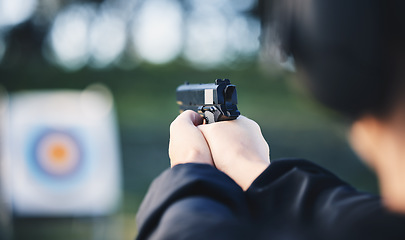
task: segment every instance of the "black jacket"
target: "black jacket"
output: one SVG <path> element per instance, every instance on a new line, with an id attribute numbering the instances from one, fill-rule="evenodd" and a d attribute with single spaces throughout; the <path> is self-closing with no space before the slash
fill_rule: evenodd
<path id="1" fill-rule="evenodd" d="M 270 165 L 253 183 L 245 193 L 232 179 L 225 174 L 211 166 L 200 164 L 186 164 L 178 165 L 164 172 L 154 181 L 141 205 L 137 215 L 138 239 L 193 239 L 333 239 L 405 239 L 405 216 L 392 214 L 383 208 L 380 197 L 357 191 L 328 171 L 308 161 L 291 159 L 273 161 Z"/>

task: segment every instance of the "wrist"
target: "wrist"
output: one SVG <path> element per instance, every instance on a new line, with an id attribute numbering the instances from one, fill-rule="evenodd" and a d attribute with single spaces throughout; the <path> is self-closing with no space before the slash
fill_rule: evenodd
<path id="1" fill-rule="evenodd" d="M 190 149 L 184 154 L 180 156 L 171 156 L 170 152 L 169 150 L 169 154 L 171 161 L 171 167 L 178 165 L 178 164 L 193 163 L 207 164 L 212 166 L 214 165 L 210 154 L 207 154 L 207 152 L 202 152 L 201 150 L 195 149 Z"/>
<path id="2" fill-rule="evenodd" d="M 261 161 L 256 160 L 254 161 L 240 161 L 232 165 L 230 171 L 225 171 L 225 173 L 229 175 L 245 192 L 257 177 L 270 165 L 270 161 L 260 160 Z"/>

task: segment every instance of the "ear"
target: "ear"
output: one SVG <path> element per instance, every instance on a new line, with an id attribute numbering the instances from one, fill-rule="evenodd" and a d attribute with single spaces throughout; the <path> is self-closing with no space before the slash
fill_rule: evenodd
<path id="1" fill-rule="evenodd" d="M 350 130 L 349 138 L 353 148 L 356 152 L 368 165 L 372 167 L 378 176 L 380 188 L 384 203 L 390 210 L 398 212 L 405 213 L 405 185 L 403 184 L 405 181 L 405 129 L 404 124 L 405 120 L 404 115 L 395 112 L 399 114 L 392 115 L 388 118 L 384 119 L 379 119 L 373 116 L 365 116 L 354 122 Z"/>
<path id="2" fill-rule="evenodd" d="M 353 149 L 361 159 L 374 169 L 377 167 L 378 159 L 382 153 L 379 153 L 379 144 L 385 128 L 384 123 L 373 116 L 368 115 L 362 117 L 354 122 L 351 127 L 349 133 L 349 140 Z"/>

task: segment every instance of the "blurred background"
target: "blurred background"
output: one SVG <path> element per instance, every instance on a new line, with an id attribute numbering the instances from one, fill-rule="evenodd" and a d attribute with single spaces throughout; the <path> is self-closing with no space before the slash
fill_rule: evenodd
<path id="1" fill-rule="evenodd" d="M 271 147 L 271 158 L 296 157 L 309 159 L 327 168 L 362 191 L 378 192 L 375 177 L 354 154 L 346 142 L 346 126 L 343 119 L 312 101 L 294 75 L 294 64 L 290 59 L 279 65 L 270 25 L 271 1 L 257 0 L 0 0 L 0 119 L 1 123 L 0 136 L 0 181 L 0 239 L 133 239 L 136 235 L 135 215 L 151 181 L 170 165 L 167 152 L 170 122 L 179 114 L 175 98 L 176 87 L 186 81 L 193 83 L 212 83 L 217 78 L 228 78 L 237 86 L 240 112 L 260 123 L 264 135 Z M 90 183 L 80 184 L 81 190 L 68 190 L 70 195 L 62 202 L 61 188 L 37 186 L 53 179 L 18 183 L 23 194 L 18 195 L 15 183 L 31 172 L 29 168 L 9 167 L 18 159 L 8 149 L 15 136 L 25 136 L 16 121 L 28 131 L 36 124 L 44 128 L 51 126 L 64 126 L 64 131 L 58 130 L 52 139 L 58 139 L 74 150 L 54 147 L 53 155 L 45 160 L 55 164 L 64 161 L 65 151 L 80 152 L 89 149 L 94 159 L 82 158 L 94 164 Z M 87 95 L 91 98 L 88 108 L 107 109 L 109 113 L 92 125 L 93 120 L 71 109 L 82 108 Z M 66 208 L 69 199 L 80 205 L 77 199 L 82 199 L 104 184 L 102 178 L 107 175 L 117 185 L 102 187 L 104 191 L 79 207 Z M 32 197 L 25 195 L 25 189 L 29 189 L 39 202 L 48 202 L 53 210 L 38 208 L 30 203 Z M 112 203 L 92 212 L 84 206 L 101 203 L 105 196 L 113 196 Z M 84 145 L 83 149 L 75 145 L 81 138 L 101 142 L 96 146 Z M 13 152 L 24 152 L 24 140 L 13 145 Z M 95 89 L 102 94 L 95 101 L 88 93 Z M 31 204 L 21 210 L 17 197 Z M 100 137 L 98 129 L 110 129 L 109 133 Z M 115 146 L 109 152 L 113 155 L 104 154 L 110 146 Z M 107 156 L 113 156 L 106 160 L 99 160 Z"/>

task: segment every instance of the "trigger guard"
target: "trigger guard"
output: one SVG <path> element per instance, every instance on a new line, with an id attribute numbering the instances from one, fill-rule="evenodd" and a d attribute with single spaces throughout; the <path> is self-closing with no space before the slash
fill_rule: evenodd
<path id="1" fill-rule="evenodd" d="M 215 116 L 214 113 L 213 113 L 209 111 L 205 111 L 204 114 L 204 119 L 205 119 L 207 124 L 208 124 L 216 122 L 215 120 Z"/>

